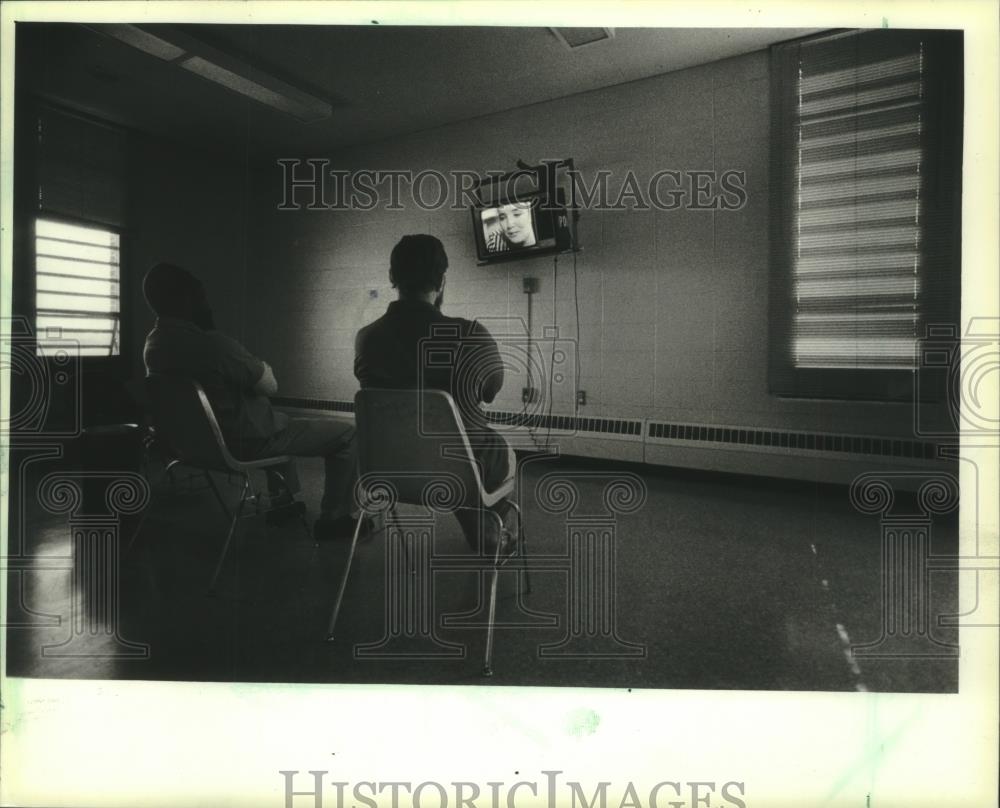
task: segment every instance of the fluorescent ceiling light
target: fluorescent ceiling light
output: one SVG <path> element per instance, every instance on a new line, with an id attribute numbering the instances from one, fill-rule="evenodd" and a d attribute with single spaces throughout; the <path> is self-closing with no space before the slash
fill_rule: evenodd
<path id="1" fill-rule="evenodd" d="M 155 25 L 155 33 L 135 25 L 117 24 L 113 25 L 92 25 L 88 27 L 147 53 L 174 64 L 254 101 L 289 115 L 304 123 L 309 123 L 326 119 L 332 116 L 332 104 L 262 71 L 243 61 L 169 26 Z"/>
<path id="2" fill-rule="evenodd" d="M 127 24 L 87 25 L 92 30 L 107 35 L 138 49 L 148 54 L 167 61 L 172 61 L 185 55 L 185 51 L 180 47 L 136 26 Z"/>
<path id="3" fill-rule="evenodd" d="M 312 122 L 330 117 L 332 109 L 330 104 L 301 92 L 286 84 L 283 91 L 266 86 L 261 81 L 248 78 L 200 56 L 191 56 L 178 62 L 179 66 L 235 92 L 267 106 L 290 115 L 303 122 Z M 270 84 L 278 84 L 278 80 L 268 77 Z"/>

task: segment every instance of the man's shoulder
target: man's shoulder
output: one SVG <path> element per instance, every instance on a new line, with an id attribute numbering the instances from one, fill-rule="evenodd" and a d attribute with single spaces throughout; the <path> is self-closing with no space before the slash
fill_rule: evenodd
<path id="1" fill-rule="evenodd" d="M 478 321 L 450 315 L 437 311 L 430 314 L 422 314 L 417 320 L 390 309 L 380 317 L 360 328 L 356 335 L 356 342 L 360 343 L 369 337 L 382 333 L 395 332 L 404 327 L 408 330 L 415 325 L 426 326 L 429 336 L 435 335 L 464 337 L 489 334 L 488 330 Z"/>
<path id="2" fill-rule="evenodd" d="M 471 320 L 459 318 L 462 324 L 463 334 L 469 337 L 479 339 L 487 338 L 492 339 L 492 335 L 487 325 L 478 319 Z"/>
<path id="3" fill-rule="evenodd" d="M 439 329 L 450 329 L 464 336 L 470 333 L 474 325 L 474 322 L 464 317 L 451 316 L 441 312 L 432 321 L 432 327 Z"/>
<path id="4" fill-rule="evenodd" d="M 480 320 L 448 315 L 442 313 L 432 320 L 432 333 L 443 337 L 448 336 L 456 337 L 465 340 L 473 340 L 480 341 L 493 339 L 489 330 Z"/>
<path id="5" fill-rule="evenodd" d="M 145 349 L 160 349 L 176 351 L 202 350 L 206 341 L 202 332 L 191 329 L 174 327 L 171 323 L 156 322 L 145 338 Z"/>
<path id="6" fill-rule="evenodd" d="M 213 330 L 204 332 L 206 340 L 208 343 L 224 350 L 238 350 L 244 352 L 246 351 L 245 347 L 239 341 L 225 333 Z"/>
<path id="7" fill-rule="evenodd" d="M 363 326 L 357 331 L 355 339 L 357 345 L 373 334 L 376 334 L 385 329 L 387 322 L 387 314 L 383 315 L 371 322 Z"/>

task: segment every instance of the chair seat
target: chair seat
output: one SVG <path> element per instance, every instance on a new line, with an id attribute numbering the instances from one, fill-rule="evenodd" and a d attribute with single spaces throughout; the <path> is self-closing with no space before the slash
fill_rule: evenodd
<path id="1" fill-rule="evenodd" d="M 273 456 L 265 458 L 260 458 L 248 461 L 244 461 L 234 460 L 232 467 L 237 470 L 241 470 L 260 469 L 291 462 L 291 457 L 284 455 L 279 456 Z"/>
<path id="2" fill-rule="evenodd" d="M 227 474 L 236 473 L 241 473 L 246 471 L 261 470 L 291 462 L 291 458 L 287 456 L 274 456 L 247 461 L 234 461 L 228 464 L 206 462 L 206 461 L 183 458 L 176 458 L 174 462 L 180 465 Z"/>
<path id="3" fill-rule="evenodd" d="M 514 490 L 516 479 L 512 476 L 503 482 L 498 488 L 491 492 L 482 491 L 481 494 L 482 505 L 486 507 L 491 507 L 501 500 L 510 495 Z"/>

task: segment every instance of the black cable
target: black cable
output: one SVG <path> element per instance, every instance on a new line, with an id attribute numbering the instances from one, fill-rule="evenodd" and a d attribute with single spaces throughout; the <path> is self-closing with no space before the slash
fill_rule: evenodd
<path id="1" fill-rule="evenodd" d="M 582 370 L 581 353 L 580 343 L 581 339 L 579 299 L 578 288 L 577 253 L 574 244 L 573 255 L 573 270 L 574 292 L 576 337 L 575 349 L 574 410 L 574 415 L 579 416 L 579 394 Z"/>
<path id="2" fill-rule="evenodd" d="M 527 394 L 522 396 L 522 409 L 517 419 L 516 425 L 526 425 L 529 436 L 536 449 L 541 452 L 542 448 L 535 433 L 535 429 L 528 415 L 528 408 L 531 402 L 533 387 L 533 379 L 532 366 L 533 362 L 532 347 L 533 311 L 532 299 L 534 291 L 527 291 L 528 303 L 526 356 Z"/>
<path id="3" fill-rule="evenodd" d="M 552 415 L 553 403 L 553 381 L 555 373 L 554 362 L 558 331 L 557 320 L 557 284 L 558 254 L 554 254 L 553 268 L 553 321 L 552 344 L 550 356 L 548 395 L 547 434 L 545 444 L 547 452 L 551 444 Z"/>
<path id="4" fill-rule="evenodd" d="M 527 325 L 527 352 L 528 360 L 526 365 L 527 379 L 526 379 L 529 395 L 523 403 L 526 405 L 530 396 L 530 392 L 533 387 L 533 380 L 531 354 L 532 344 L 532 332 L 533 292 L 527 291 L 528 298 Z"/>

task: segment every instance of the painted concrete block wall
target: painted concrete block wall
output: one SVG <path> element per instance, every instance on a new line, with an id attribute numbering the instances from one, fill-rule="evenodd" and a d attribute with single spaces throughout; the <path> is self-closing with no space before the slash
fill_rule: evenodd
<path id="1" fill-rule="evenodd" d="M 248 283 L 253 328 L 246 336 L 256 351 L 270 360 L 285 394 L 350 400 L 358 386 L 352 374 L 353 338 L 358 328 L 381 315 L 394 295 L 388 283 L 388 253 L 401 235 L 425 231 L 441 237 L 450 257 L 444 309 L 455 315 L 484 318 L 494 333 L 507 329 L 515 342 L 520 321 L 527 321 L 527 296 L 520 290 L 523 276 L 539 277 L 540 287 L 533 301 L 533 337 L 542 338 L 546 326 L 557 325 L 560 339 L 575 339 L 579 326 L 580 387 L 588 392 L 582 415 L 888 435 L 912 434 L 910 405 L 777 399 L 769 394 L 767 382 L 768 333 L 769 89 L 766 51 L 326 155 L 335 169 L 510 170 L 517 160 L 572 157 L 588 182 L 599 168 L 613 171 L 612 190 L 626 171 L 634 171 L 643 186 L 657 169 L 746 171 L 747 205 L 738 211 L 689 210 L 583 210 L 579 222 L 581 250 L 576 259 L 579 318 L 574 303 L 573 257 L 560 256 L 555 276 L 552 257 L 484 267 L 477 266 L 468 210 L 420 210 L 403 194 L 404 211 L 278 211 L 283 182 L 275 164 L 255 176 Z M 519 409 L 523 374 L 509 379 L 497 406 Z M 555 390 L 553 412 L 572 412 L 573 384 Z"/>
<path id="2" fill-rule="evenodd" d="M 157 262 L 175 263 L 190 270 L 203 280 L 218 328 L 239 338 L 245 337 L 250 311 L 245 302 L 253 292 L 246 286 L 251 276 L 246 269 L 248 242 L 245 166 L 191 150 L 172 143 L 135 134 L 133 140 L 129 177 L 129 216 L 125 259 L 128 269 L 127 303 L 130 307 L 132 335 L 128 349 L 135 375 L 142 375 L 142 344 L 155 319 L 142 298 L 141 283 L 146 271 Z"/>

